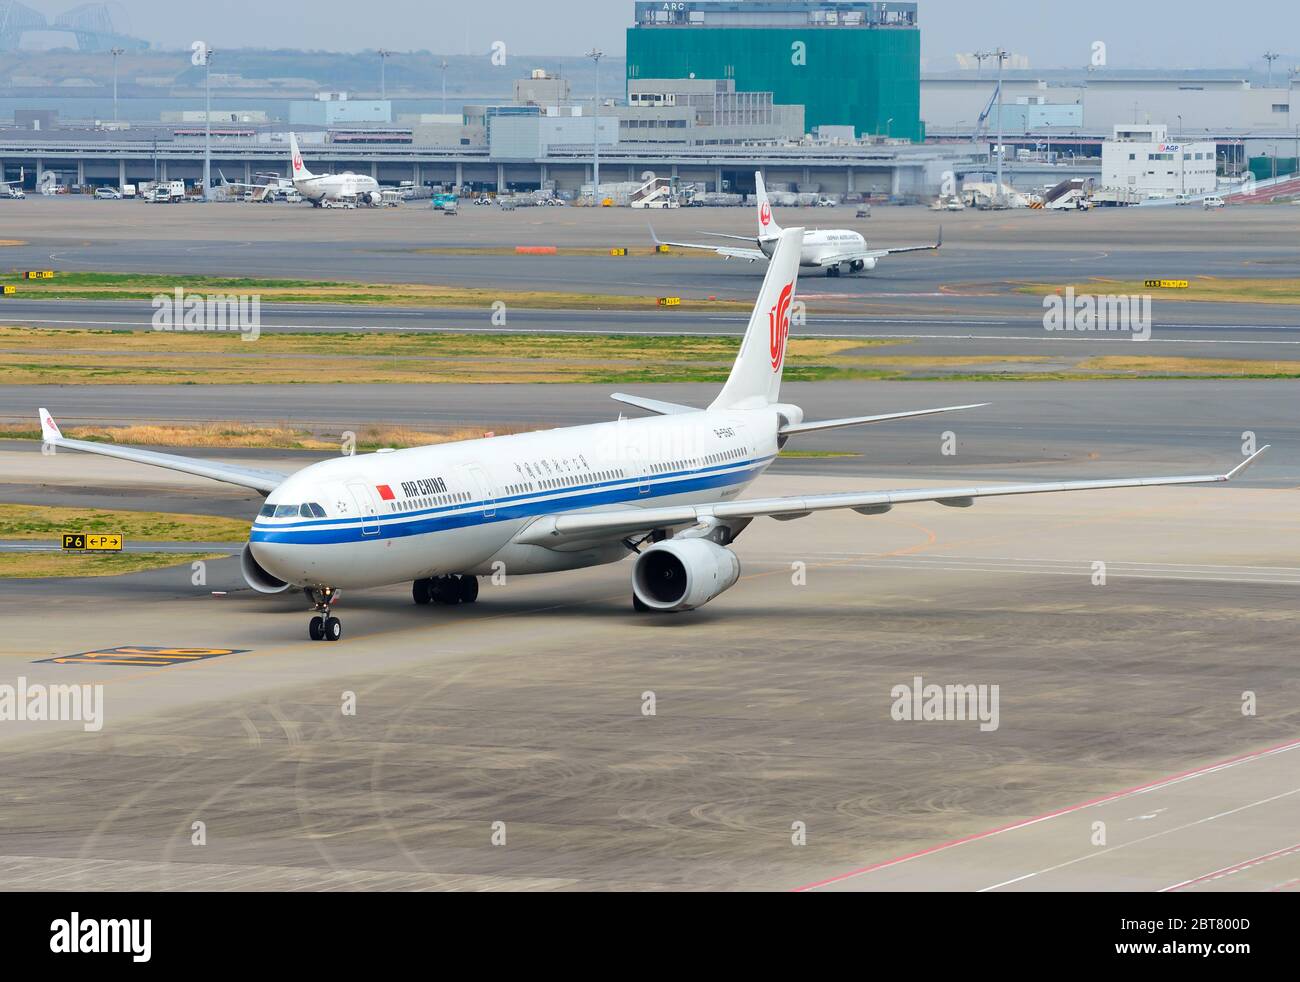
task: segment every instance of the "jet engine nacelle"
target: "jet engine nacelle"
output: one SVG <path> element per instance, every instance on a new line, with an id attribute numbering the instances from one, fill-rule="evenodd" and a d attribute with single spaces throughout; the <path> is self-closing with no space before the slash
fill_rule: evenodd
<path id="1" fill-rule="evenodd" d="M 875 257 L 870 257 L 863 260 L 863 266 L 864 270 L 869 271 L 873 270 L 877 267 L 878 261 Z"/>
<path id="2" fill-rule="evenodd" d="M 372 191 L 367 194 L 366 197 L 371 206 L 379 206 L 382 202 L 382 194 L 377 191 Z"/>
<path id="3" fill-rule="evenodd" d="M 270 594 L 277 594 L 289 588 L 289 584 L 277 578 L 265 570 L 256 560 L 252 553 L 250 545 L 245 544 L 240 557 L 241 572 L 249 586 L 259 593 Z"/>
<path id="4" fill-rule="evenodd" d="M 664 540 L 640 553 L 633 570 L 633 589 L 637 598 L 649 608 L 659 611 L 689 610 L 702 606 L 735 584 L 740 576 L 740 564 L 735 552 L 702 538 Z"/>

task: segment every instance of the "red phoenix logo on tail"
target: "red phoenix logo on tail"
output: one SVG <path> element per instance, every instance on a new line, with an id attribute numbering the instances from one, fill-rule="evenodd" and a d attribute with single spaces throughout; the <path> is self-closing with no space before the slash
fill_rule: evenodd
<path id="1" fill-rule="evenodd" d="M 775 306 L 769 312 L 769 330 L 771 363 L 774 372 L 779 371 L 782 365 L 790 326 L 790 311 L 794 284 L 793 281 L 784 287 Z"/>
<path id="2" fill-rule="evenodd" d="M 759 217 L 760 224 L 764 227 L 767 227 L 771 221 L 771 208 L 769 204 L 765 202 L 760 206 Z"/>

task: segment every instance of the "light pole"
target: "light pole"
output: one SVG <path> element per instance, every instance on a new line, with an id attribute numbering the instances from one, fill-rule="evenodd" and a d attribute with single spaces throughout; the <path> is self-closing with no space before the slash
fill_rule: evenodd
<path id="1" fill-rule="evenodd" d="M 213 50 L 205 45 L 204 50 L 205 84 L 205 136 L 203 182 L 203 200 L 208 202 L 211 198 L 210 190 L 211 158 L 211 111 L 210 88 L 210 68 Z"/>
<path id="2" fill-rule="evenodd" d="M 891 135 L 892 125 L 894 118 L 892 117 L 887 120 L 886 133 L 886 138 L 889 139 Z"/>
<path id="3" fill-rule="evenodd" d="M 1266 88 L 1271 88 L 1271 78 L 1272 64 L 1281 56 L 1277 53 L 1271 52 L 1266 52 L 1263 57 L 1267 64 L 1267 73 Z"/>
<path id="4" fill-rule="evenodd" d="M 386 60 L 391 56 L 392 52 L 384 49 L 379 49 L 377 53 L 380 59 L 381 65 L 381 100 L 386 99 Z"/>
<path id="5" fill-rule="evenodd" d="M 447 60 L 443 59 L 440 63 L 442 90 L 441 112 L 444 116 L 446 113 L 446 74 L 449 66 Z"/>
<path id="6" fill-rule="evenodd" d="M 1004 49 L 999 48 L 992 54 L 998 59 L 997 105 L 998 117 L 998 147 L 995 198 L 995 204 L 1001 205 L 1003 196 L 1002 182 L 1003 178 L 1003 162 L 1005 154 L 1003 110 L 1003 70 L 1008 54 Z"/>
<path id="7" fill-rule="evenodd" d="M 594 48 L 585 56 L 592 58 L 595 66 L 595 92 L 593 126 L 593 202 L 599 206 L 600 194 L 599 153 L 599 144 L 600 140 L 599 131 L 600 109 L 599 78 L 599 61 L 603 55 L 601 51 Z"/>
<path id="8" fill-rule="evenodd" d="M 113 47 L 110 52 L 113 59 L 113 118 L 115 125 L 118 121 L 118 58 L 126 49 L 119 47 Z"/>

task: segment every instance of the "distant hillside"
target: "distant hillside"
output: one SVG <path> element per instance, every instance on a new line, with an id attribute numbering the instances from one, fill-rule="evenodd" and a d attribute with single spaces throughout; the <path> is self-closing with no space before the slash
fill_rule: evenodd
<path id="1" fill-rule="evenodd" d="M 385 74 L 388 94 L 439 94 L 442 87 L 441 60 L 447 60 L 447 96 L 509 96 L 513 79 L 525 77 L 533 69 L 542 68 L 570 79 L 575 96 L 589 98 L 595 85 L 592 60 L 578 56 L 507 54 L 505 66 L 493 65 L 490 53 L 468 56 L 421 52 L 395 53 L 387 59 Z M 347 53 L 282 50 L 242 49 L 216 52 L 213 59 L 214 88 L 265 92 L 321 90 L 346 91 L 357 97 L 377 97 L 380 89 L 380 59 L 376 52 Z M 0 89 L 49 88 L 73 79 L 86 79 L 106 88 L 112 85 L 112 59 L 102 54 L 83 54 L 69 49 L 43 52 L 13 52 L 0 54 Z M 197 88 L 203 86 L 203 68 L 191 64 L 189 52 L 152 51 L 122 54 L 119 59 L 119 92 L 126 98 L 174 88 Z M 623 88 L 624 59 L 601 59 L 602 94 L 617 95 Z"/>

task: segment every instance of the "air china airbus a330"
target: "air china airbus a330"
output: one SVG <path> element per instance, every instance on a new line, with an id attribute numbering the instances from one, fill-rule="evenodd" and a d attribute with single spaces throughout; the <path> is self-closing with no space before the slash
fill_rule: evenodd
<path id="1" fill-rule="evenodd" d="M 971 405 L 806 423 L 802 409 L 778 399 L 804 230 L 792 227 L 781 234 L 730 376 L 707 410 L 619 393 L 612 397 L 654 416 L 326 460 L 288 475 L 113 445 L 65 439 L 47 411 L 40 410 L 43 438 L 48 444 L 172 469 L 248 488 L 267 495 L 241 555 L 242 572 L 250 587 L 266 594 L 301 588 L 315 609 L 308 628 L 311 639 L 339 640 L 342 628 L 332 609 L 342 590 L 411 582 L 416 604 L 473 602 L 478 594 L 478 577 L 503 567 L 510 574 L 546 573 L 609 564 L 635 553 L 631 574 L 633 604 L 638 611 L 683 611 L 702 606 L 738 582 L 740 562 L 729 546 L 755 518 L 798 519 L 827 509 L 850 509 L 864 515 L 880 515 L 903 503 L 926 502 L 965 508 L 981 497 L 1230 481 L 1268 448 L 1224 474 L 976 487 L 876 491 L 746 499 L 740 495 L 770 465 L 788 439 L 810 432 L 979 408 Z"/>

